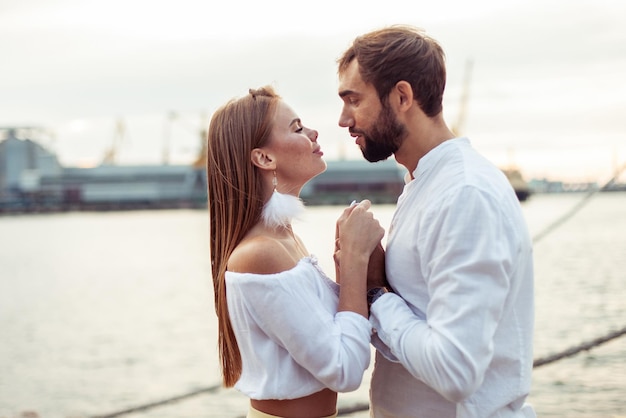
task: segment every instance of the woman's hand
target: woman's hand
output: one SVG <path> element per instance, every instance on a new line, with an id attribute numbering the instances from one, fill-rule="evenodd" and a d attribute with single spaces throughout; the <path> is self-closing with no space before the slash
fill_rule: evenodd
<path id="1" fill-rule="evenodd" d="M 371 204 L 367 199 L 356 205 L 352 205 L 344 210 L 337 222 L 336 227 L 335 247 L 334 258 L 336 267 L 337 279 L 341 283 L 338 311 L 352 311 L 360 314 L 366 318 L 368 317 L 368 309 L 366 297 L 370 258 L 375 249 L 379 246 L 384 234 L 384 230 L 369 210 Z M 375 271 L 379 272 L 381 267 L 380 258 L 384 259 L 384 253 L 381 246 L 380 251 L 376 251 L 376 261 L 372 267 Z"/>
<path id="2" fill-rule="evenodd" d="M 337 221 L 336 226 L 334 258 L 336 273 L 336 279 L 339 284 L 340 280 L 340 267 L 342 258 L 350 257 L 352 259 L 369 260 L 371 255 L 371 267 L 368 271 L 368 277 L 370 276 L 369 271 L 374 275 L 380 276 L 382 270 L 384 278 L 384 250 L 382 249 L 381 240 L 384 235 L 384 230 L 373 216 L 370 210 L 371 204 L 369 200 L 365 200 L 358 204 L 354 204 L 344 210 L 342 214 Z"/>

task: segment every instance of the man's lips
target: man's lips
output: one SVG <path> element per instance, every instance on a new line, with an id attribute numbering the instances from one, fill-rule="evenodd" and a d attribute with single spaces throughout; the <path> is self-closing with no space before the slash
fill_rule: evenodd
<path id="1" fill-rule="evenodd" d="M 358 142 L 359 138 L 363 136 L 363 134 L 362 132 L 350 130 L 350 134 L 354 139 L 355 137 L 355 142 Z"/>
<path id="2" fill-rule="evenodd" d="M 360 146 L 361 138 L 363 138 L 362 134 L 356 133 L 351 133 L 351 135 L 354 139 L 356 144 Z"/>

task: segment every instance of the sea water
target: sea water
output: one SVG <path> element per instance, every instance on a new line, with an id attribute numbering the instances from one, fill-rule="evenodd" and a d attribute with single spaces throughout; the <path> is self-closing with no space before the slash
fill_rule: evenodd
<path id="1" fill-rule="evenodd" d="M 208 245 L 208 216 L 206 210 L 174 210 L 96 213 L 72 213 L 0 217 L 0 418 L 35 416 L 43 418 L 81 418 L 107 414 L 185 394 L 220 383 Z M 546 356 L 626 326 L 626 193 L 597 193 L 572 217 L 535 243 L 536 311 L 535 358 Z M 530 399 L 540 417 L 613 417 L 626 414 L 626 335 L 584 353 L 535 369 Z M 159 418 L 242 417 L 247 410 L 247 399 L 233 389 L 222 389 L 127 416 Z M 334 223 L 343 208 L 338 206 L 309 207 L 305 219 L 293 226 L 330 276 L 334 271 L 332 259 Z M 536 236 L 582 200 L 581 194 L 535 195 L 521 204 L 532 235 Z M 370 370 L 366 372 L 360 390 L 339 396 L 339 407 L 367 403 Z M 383 226 L 389 225 L 394 205 L 377 205 L 372 209 Z M 352 416 L 368 417 L 366 410 Z"/>

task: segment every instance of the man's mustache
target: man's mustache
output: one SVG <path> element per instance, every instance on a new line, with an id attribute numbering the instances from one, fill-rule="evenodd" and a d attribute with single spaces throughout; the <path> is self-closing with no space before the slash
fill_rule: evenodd
<path id="1" fill-rule="evenodd" d="M 362 135 L 366 134 L 364 132 L 358 129 L 349 128 L 350 135 L 351 134 L 355 134 Z"/>

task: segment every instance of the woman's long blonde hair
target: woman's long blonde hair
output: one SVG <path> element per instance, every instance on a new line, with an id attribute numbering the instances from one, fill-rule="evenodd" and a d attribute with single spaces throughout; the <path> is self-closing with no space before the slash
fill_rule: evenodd
<path id="1" fill-rule="evenodd" d="M 226 297 L 225 273 L 230 255 L 246 234 L 260 219 L 264 201 L 264 192 L 262 178 L 258 169 L 251 161 L 251 151 L 266 144 L 270 138 L 273 117 L 280 98 L 271 87 L 266 86 L 256 90 L 250 89 L 248 95 L 236 100 L 232 100 L 217 110 L 213 115 L 209 127 L 207 143 L 207 166 L 208 202 L 210 221 L 210 254 L 216 312 L 218 319 L 218 343 L 224 386 L 229 387 L 234 385 L 241 375 L 242 360 L 229 316 Z"/>

